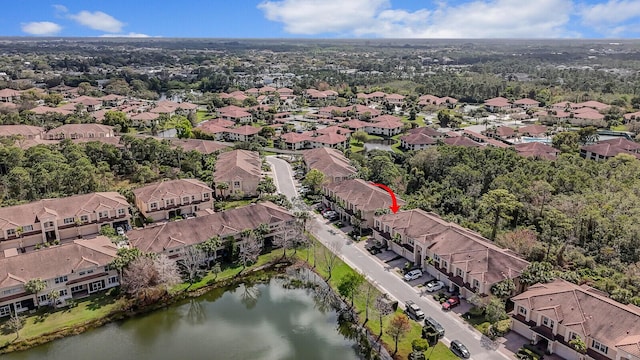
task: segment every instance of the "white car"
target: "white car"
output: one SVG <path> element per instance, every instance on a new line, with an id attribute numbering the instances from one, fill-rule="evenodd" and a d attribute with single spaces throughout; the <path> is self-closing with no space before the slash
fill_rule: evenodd
<path id="1" fill-rule="evenodd" d="M 418 269 L 416 269 L 408 272 L 404 275 L 404 279 L 405 281 L 409 281 L 417 279 L 423 276 L 422 270 Z"/>
<path id="2" fill-rule="evenodd" d="M 122 236 L 126 235 L 125 234 L 125 232 L 123 228 L 123 227 L 117 227 L 116 229 L 117 235 Z"/>
<path id="3" fill-rule="evenodd" d="M 436 280 L 428 282 L 425 286 L 425 290 L 429 292 L 433 292 L 437 291 L 441 289 L 445 286 L 443 282 L 441 281 L 434 281 Z"/>

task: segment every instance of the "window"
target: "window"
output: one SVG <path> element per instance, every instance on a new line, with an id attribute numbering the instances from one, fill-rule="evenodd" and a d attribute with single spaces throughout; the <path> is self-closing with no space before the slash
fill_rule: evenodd
<path id="1" fill-rule="evenodd" d="M 87 274 L 91 274 L 95 271 L 92 269 L 91 270 L 87 270 Z"/>
<path id="2" fill-rule="evenodd" d="M 439 255 L 435 254 L 432 255 L 434 256 L 432 256 L 435 261 L 439 262 L 440 260 L 440 259 Z"/>
<path id="3" fill-rule="evenodd" d="M 107 218 L 108 216 L 108 211 L 101 211 L 103 212 L 99 212 L 99 218 Z"/>
<path id="4" fill-rule="evenodd" d="M 193 194 L 191 197 L 191 201 L 195 201 L 195 197 Z"/>
<path id="5" fill-rule="evenodd" d="M 89 222 L 89 216 L 87 215 L 81 215 L 80 220 L 83 222 Z"/>
<path id="6" fill-rule="evenodd" d="M 38 298 L 40 302 L 43 302 L 48 300 L 49 298 L 49 294 L 43 294 L 45 295 L 40 295 Z"/>
<path id="7" fill-rule="evenodd" d="M 103 289 L 103 285 L 102 281 L 98 281 L 90 284 L 91 290 L 93 292 L 98 291 Z"/>
<path id="8" fill-rule="evenodd" d="M 67 289 L 60 289 L 59 292 L 59 296 L 62 297 L 63 297 L 68 295 L 68 293 Z"/>
<path id="9" fill-rule="evenodd" d="M 592 348 L 599 351 L 604 354 L 607 354 L 608 350 L 608 347 L 602 344 L 595 340 L 592 340 Z"/>
<path id="10" fill-rule="evenodd" d="M 77 274 L 80 276 L 82 276 L 86 274 L 86 271 L 81 271 Z"/>
<path id="11" fill-rule="evenodd" d="M 0 317 L 7 316 L 11 315 L 10 314 L 10 307 L 9 305 L 5 305 L 5 306 L 0 307 Z"/>
<path id="12" fill-rule="evenodd" d="M 64 220 L 64 224 L 71 224 L 75 222 L 75 219 L 72 217 L 68 218 L 65 218 Z"/>
<path id="13" fill-rule="evenodd" d="M 117 211 L 118 215 L 125 215 L 125 211 L 126 212 L 124 208 L 119 208 Z"/>
<path id="14" fill-rule="evenodd" d="M 464 277 L 462 276 L 464 275 L 462 269 L 458 268 L 456 270 L 456 275 L 460 277 Z"/>
<path id="15" fill-rule="evenodd" d="M 117 284 L 118 282 L 118 280 L 117 276 L 113 276 L 108 278 L 108 284 Z"/>
<path id="16" fill-rule="evenodd" d="M 84 290 L 84 285 L 79 285 L 71 287 L 71 290 L 72 294 L 74 292 L 78 292 Z"/>
<path id="17" fill-rule="evenodd" d="M 65 283 L 66 283 L 68 279 L 67 276 L 61 276 L 56 278 L 54 279 L 56 280 L 54 280 L 56 284 Z"/>
<path id="18" fill-rule="evenodd" d="M 388 225 L 385 225 L 385 229 L 384 232 L 389 233 L 390 233 L 390 229 Z"/>
<path id="19" fill-rule="evenodd" d="M 150 203 L 149 206 L 150 209 L 153 210 L 157 210 L 157 204 L 155 201 L 154 203 Z"/>
<path id="20" fill-rule="evenodd" d="M 23 232 L 28 232 L 33 231 L 33 225 L 27 225 L 23 226 Z"/>
<path id="21" fill-rule="evenodd" d="M 238 187 L 240 187 L 240 181 L 234 181 L 233 186 L 237 188 Z"/>
<path id="22" fill-rule="evenodd" d="M 15 236 L 16 234 L 16 229 L 8 229 L 7 232 L 7 236 Z"/>
<path id="23" fill-rule="evenodd" d="M 190 198 L 187 196 L 182 198 L 182 202 L 183 204 L 185 203 L 189 203 Z"/>
<path id="24" fill-rule="evenodd" d="M 569 332 L 569 341 L 573 340 L 577 338 L 579 338 L 579 337 L 576 333 L 572 332 Z"/>
<path id="25" fill-rule="evenodd" d="M 47 221 L 49 222 L 45 222 L 44 225 L 47 228 L 55 226 L 53 225 L 55 224 L 51 221 Z"/>
<path id="26" fill-rule="evenodd" d="M 414 245 L 414 240 L 410 238 L 408 238 L 407 241 L 409 245 Z"/>
<path id="27" fill-rule="evenodd" d="M 204 193 L 203 195 L 203 199 L 205 200 L 209 200 L 209 193 Z"/>
<path id="28" fill-rule="evenodd" d="M 521 315 L 526 316 L 527 314 L 527 309 L 521 306 L 518 306 L 518 313 Z"/>
<path id="29" fill-rule="evenodd" d="M 543 322 L 542 320 L 543 325 L 552 329 L 553 329 L 554 325 L 554 321 L 553 320 L 543 316 Z"/>
<path id="30" fill-rule="evenodd" d="M 448 269 L 448 263 L 445 261 L 443 261 L 442 264 L 442 268 L 447 269 Z"/>
<path id="31" fill-rule="evenodd" d="M 479 281 L 476 279 L 474 279 L 473 282 L 473 287 L 477 289 L 479 289 L 480 285 Z"/>
<path id="32" fill-rule="evenodd" d="M 167 199 L 165 202 L 166 206 L 173 206 L 175 203 L 174 199 Z"/>
<path id="33" fill-rule="evenodd" d="M 18 302 L 14 304 L 15 308 L 15 311 L 17 312 L 21 310 L 22 310 L 22 303 L 20 302 Z"/>

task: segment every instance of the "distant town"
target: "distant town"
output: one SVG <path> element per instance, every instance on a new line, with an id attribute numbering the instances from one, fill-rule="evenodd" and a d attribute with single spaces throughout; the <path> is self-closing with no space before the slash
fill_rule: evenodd
<path id="1" fill-rule="evenodd" d="M 0 347 L 12 344 L 15 332 L 38 325 L 28 320 L 40 313 L 65 309 L 99 294 L 151 303 L 147 290 L 193 284 L 231 268 L 258 266 L 260 256 L 301 251 L 323 260 L 324 277 L 348 303 L 365 292 L 347 289 L 349 277 L 333 278 L 332 252 L 389 298 L 402 302 L 431 347 L 449 345 L 451 354 L 478 359 L 585 359 L 640 360 L 640 229 L 637 224 L 640 177 L 640 100 L 637 59 L 640 43 L 526 41 L 469 43 L 464 41 L 272 41 L 88 39 L 35 40 L 0 40 L 0 324 Z M 180 278 L 146 284 L 132 274 L 163 261 Z M 406 345 L 398 352 L 398 339 L 386 332 L 381 341 L 393 356 L 418 356 L 419 346 Z M 397 193 L 400 210 L 394 213 L 389 194 L 371 183 L 385 183 Z M 460 333 L 461 348 L 445 334 L 429 338 L 442 328 Z M 452 312 L 421 313 L 434 305 Z M 496 345 L 492 350 L 480 343 L 482 335 Z M 149 253 L 155 264 L 142 264 Z"/>

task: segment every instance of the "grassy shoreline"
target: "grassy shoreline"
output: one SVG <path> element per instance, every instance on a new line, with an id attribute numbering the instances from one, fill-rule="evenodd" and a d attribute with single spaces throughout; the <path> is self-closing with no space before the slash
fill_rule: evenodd
<path id="1" fill-rule="evenodd" d="M 209 273 L 199 281 L 191 285 L 187 283 L 180 284 L 169 290 L 168 296 L 156 303 L 134 311 L 128 311 L 131 307 L 131 303 L 123 297 L 102 294 L 79 301 L 76 306 L 51 312 L 50 309 L 44 308 L 26 318 L 24 327 L 20 332 L 20 339 L 15 340 L 15 333 L 0 332 L 0 354 L 28 349 L 61 338 L 78 334 L 107 324 L 166 307 L 187 297 L 196 297 L 210 291 L 254 278 L 269 278 L 297 262 L 304 263 L 325 280 L 328 276 L 322 257 L 315 257 L 325 247 L 315 239 L 315 251 L 308 249 L 289 250 L 285 262 L 282 258 L 282 252 L 277 249 L 260 256 L 257 262 L 243 270 L 241 266 L 228 266 L 216 275 Z M 421 337 L 421 325 L 412 320 L 410 333 L 400 341 L 396 358 L 405 360 L 411 351 L 411 340 Z M 337 287 L 343 277 L 356 272 L 339 258 L 328 283 L 337 294 Z M 434 349 L 429 348 L 432 358 L 443 359 L 457 359 L 446 346 L 439 342 Z M 380 331 L 379 320 L 370 306 L 370 320 L 365 325 L 370 332 L 377 336 Z M 360 323 L 364 322 L 365 300 L 357 297 L 354 304 Z M 393 349 L 393 339 L 385 333 L 381 339 L 384 346 L 391 353 Z M 383 327 L 387 326 L 394 313 L 383 318 Z M 403 313 L 399 308 L 396 313 Z M 376 289 L 376 297 L 380 292 Z"/>

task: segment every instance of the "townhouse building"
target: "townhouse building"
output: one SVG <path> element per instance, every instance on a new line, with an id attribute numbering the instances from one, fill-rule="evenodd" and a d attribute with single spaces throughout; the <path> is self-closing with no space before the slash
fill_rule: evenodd
<path id="1" fill-rule="evenodd" d="M 535 344 L 544 346 L 549 353 L 556 354 L 567 360 L 640 360 L 640 308 L 633 305 L 625 305 L 608 298 L 607 294 L 586 285 L 581 286 L 559 279 L 549 283 L 533 285 L 526 291 L 512 298 L 514 309 L 511 314 L 512 320 L 512 330 L 527 338 Z M 576 338 L 580 338 L 588 350 L 583 354 L 575 350 L 570 342 Z"/>
<path id="2" fill-rule="evenodd" d="M 33 251 L 18 255 L 17 252 L 5 251 L 4 257 L 0 257 L 0 318 L 33 309 L 38 305 L 49 305 L 52 300 L 50 294 L 56 291 L 58 295 L 57 305 L 63 305 L 67 300 L 85 297 L 97 292 L 119 285 L 118 273 L 107 266 L 116 256 L 117 248 L 107 237 L 99 236 L 92 239 L 73 240 L 73 242 Z M 46 288 L 36 295 L 26 291 L 24 287 L 28 280 L 38 279 L 45 280 Z"/>
<path id="3" fill-rule="evenodd" d="M 15 248 L 27 248 L 41 244 L 93 235 L 99 233 L 100 227 L 106 225 L 127 228 L 130 220 L 129 205 L 126 199 L 117 192 L 100 192 L 53 199 L 45 199 L 21 205 L 0 208 L 0 250 Z"/>
<path id="4" fill-rule="evenodd" d="M 335 183 L 355 177 L 357 170 L 353 165 L 352 167 L 350 160 L 343 155 L 339 150 L 327 148 L 318 148 L 304 151 L 302 156 L 307 170 L 316 169 L 324 174 L 325 181 L 328 183 Z"/>
<path id="5" fill-rule="evenodd" d="M 289 211 L 270 202 L 262 202 L 225 211 L 189 219 L 178 222 L 171 222 L 133 230 L 128 233 L 128 237 L 132 245 L 144 252 L 163 253 L 174 260 L 180 260 L 184 254 L 186 248 L 204 242 L 213 237 L 217 237 L 224 241 L 240 240 L 243 230 L 254 230 L 265 224 L 269 231 L 264 235 L 265 240 L 281 234 L 295 224 L 295 218 Z M 226 244 L 221 244 L 220 249 L 224 248 Z"/>
<path id="6" fill-rule="evenodd" d="M 43 135 L 43 139 L 50 140 L 79 139 L 77 138 L 91 138 L 112 137 L 116 135 L 112 127 L 99 124 L 66 124 L 48 131 Z"/>
<path id="7" fill-rule="evenodd" d="M 259 153 L 245 150 L 233 150 L 219 155 L 215 165 L 213 176 L 214 182 L 217 186 L 222 183 L 228 184 L 226 189 L 218 189 L 219 194 L 224 197 L 234 194 L 240 194 L 246 196 L 258 196 L 257 188 L 262 178 L 261 166 L 262 162 Z"/>
<path id="8" fill-rule="evenodd" d="M 337 212 L 341 221 L 359 226 L 364 229 L 373 227 L 375 213 L 380 210 L 385 212 L 393 204 L 390 195 L 384 190 L 360 179 L 348 179 L 340 182 L 324 184 L 322 190 L 323 196 L 322 203 L 327 207 Z M 398 204 L 401 206 L 405 204 L 403 200 L 397 199 Z"/>
<path id="9" fill-rule="evenodd" d="M 435 278 L 444 282 L 452 292 L 457 292 L 466 297 L 476 294 L 484 295 L 489 294 L 492 285 L 507 278 L 512 279 L 517 283 L 517 279 L 528 263 L 509 250 L 503 249 L 478 234 L 453 223 L 447 222 L 435 214 L 416 209 L 374 217 L 374 238 L 394 252 L 412 262 Z"/>
<path id="10" fill-rule="evenodd" d="M 193 179 L 179 179 L 164 181 L 138 188 L 133 191 L 135 198 L 135 203 L 142 215 L 154 221 L 166 220 L 185 215 L 191 215 L 199 212 L 213 209 L 213 189 L 206 184 L 199 180 Z"/>

